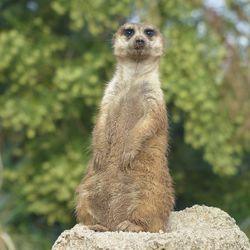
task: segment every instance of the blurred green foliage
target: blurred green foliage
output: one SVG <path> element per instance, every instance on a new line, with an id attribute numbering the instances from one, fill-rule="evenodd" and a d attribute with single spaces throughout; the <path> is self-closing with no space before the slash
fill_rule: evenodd
<path id="1" fill-rule="evenodd" d="M 228 43 L 228 35 L 233 36 L 236 40 L 244 35 L 238 30 L 233 20 L 215 11 L 200 0 L 186 1 L 173 0 L 165 1 L 97 0 L 93 1 L 75 0 L 70 1 L 62 0 L 23 0 L 19 1 L 1 0 L 0 8 L 0 142 L 5 168 L 5 182 L 0 201 L 0 221 L 12 234 L 18 245 L 23 249 L 32 249 L 33 245 L 41 247 L 35 249 L 48 249 L 51 240 L 65 227 L 74 224 L 74 190 L 84 173 L 89 156 L 89 148 L 94 121 L 106 82 L 110 79 L 114 70 L 114 60 L 111 43 L 112 35 L 121 23 L 139 16 L 141 20 L 156 24 L 162 31 L 166 39 L 166 54 L 161 63 L 162 86 L 169 109 L 171 124 L 171 141 L 170 166 L 176 183 L 177 207 L 181 208 L 194 203 L 204 203 L 220 207 L 231 213 L 240 222 L 249 216 L 250 202 L 249 191 L 250 107 L 249 44 L 243 48 L 236 43 Z M 237 17 L 237 22 L 249 22 L 249 16 L 244 11 L 250 6 L 250 1 L 227 1 L 225 9 Z"/>

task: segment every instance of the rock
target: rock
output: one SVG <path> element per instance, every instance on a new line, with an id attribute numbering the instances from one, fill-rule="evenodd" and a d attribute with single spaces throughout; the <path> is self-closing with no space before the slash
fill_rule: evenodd
<path id="1" fill-rule="evenodd" d="M 217 208 L 204 206 L 195 205 L 182 211 L 176 212 L 172 212 L 171 214 L 167 233 L 160 232 L 158 233 L 150 233 L 142 232 L 138 233 L 124 232 L 96 232 L 89 230 L 86 226 L 78 224 L 71 229 L 63 232 L 54 244 L 52 250 L 84 250 L 88 249 L 95 250 L 95 249 L 116 250 L 130 249 L 141 250 L 163 249 L 168 250 L 197 250 L 201 249 L 212 250 L 226 249 L 235 250 L 246 250 L 250 249 L 250 244 L 248 239 L 235 223 L 234 219 L 230 217 L 227 213 Z"/>

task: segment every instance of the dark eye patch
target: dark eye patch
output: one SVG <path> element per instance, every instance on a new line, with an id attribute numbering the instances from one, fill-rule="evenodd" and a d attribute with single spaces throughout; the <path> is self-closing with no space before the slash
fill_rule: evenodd
<path id="1" fill-rule="evenodd" d="M 154 29 L 147 28 L 149 29 L 145 29 L 144 32 L 148 37 L 153 37 L 155 34 L 156 33 Z"/>
<path id="2" fill-rule="evenodd" d="M 123 34 L 127 37 L 129 37 L 133 36 L 134 32 L 135 33 L 134 29 L 130 28 L 125 29 L 123 30 Z"/>

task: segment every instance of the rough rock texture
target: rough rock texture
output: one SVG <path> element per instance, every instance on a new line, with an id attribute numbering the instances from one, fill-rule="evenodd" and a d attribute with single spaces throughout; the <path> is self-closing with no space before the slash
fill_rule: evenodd
<path id="1" fill-rule="evenodd" d="M 64 231 L 59 237 L 53 246 L 51 250 L 67 250 L 106 249 L 118 250 L 129 249 L 148 249 L 185 250 L 199 250 L 197 249 L 216 250 L 220 249 L 245 250 L 250 249 L 250 244 L 248 239 L 235 223 L 235 220 L 226 213 L 218 208 L 194 205 L 196 206 L 177 212 L 172 212 L 167 233 L 147 233 L 143 232 L 139 233 L 117 232 L 103 232 L 105 233 L 91 231 L 85 226 L 79 224 L 75 226 L 70 230 Z"/>

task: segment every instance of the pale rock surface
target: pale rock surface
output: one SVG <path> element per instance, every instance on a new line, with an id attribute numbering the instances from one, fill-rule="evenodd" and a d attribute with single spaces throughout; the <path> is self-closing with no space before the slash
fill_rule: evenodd
<path id="1" fill-rule="evenodd" d="M 167 233 L 160 232 L 158 233 L 150 233 L 142 232 L 138 233 L 122 232 L 96 232 L 89 230 L 86 226 L 78 224 L 71 229 L 64 231 L 53 245 L 52 250 L 98 250 L 102 249 L 109 250 L 123 250 L 127 249 L 142 250 L 151 250 L 155 249 L 176 250 L 224 250 L 228 249 L 233 250 L 250 250 L 250 244 L 248 239 L 235 223 L 234 219 L 230 217 L 227 213 L 217 208 L 204 206 L 195 205 L 182 211 L 176 212 L 172 212 L 171 214 Z"/>

